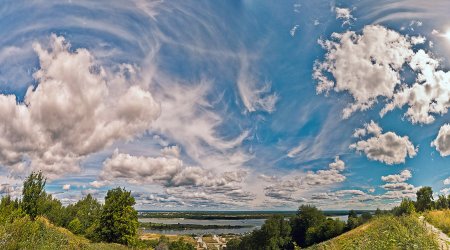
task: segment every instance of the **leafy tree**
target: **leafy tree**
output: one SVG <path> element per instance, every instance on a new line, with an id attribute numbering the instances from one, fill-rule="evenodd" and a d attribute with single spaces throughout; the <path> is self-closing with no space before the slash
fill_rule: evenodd
<path id="1" fill-rule="evenodd" d="M 18 199 L 13 200 L 10 195 L 5 195 L 7 196 L 2 197 L 0 203 L 0 223 L 11 223 L 16 219 L 24 216 L 24 212 L 22 210 L 20 206 L 20 203 Z"/>
<path id="2" fill-rule="evenodd" d="M 102 240 L 109 242 L 113 242 L 128 245 L 135 245 L 137 240 L 137 231 L 138 227 L 137 212 L 133 207 L 135 203 L 135 199 L 131 196 L 131 192 L 121 188 L 114 188 L 116 189 L 109 190 L 105 198 L 105 204 L 100 215 L 99 226 L 99 234 Z"/>
<path id="3" fill-rule="evenodd" d="M 99 224 L 99 220 L 102 206 L 90 193 L 87 196 L 80 200 L 76 203 L 72 205 L 67 206 L 66 211 L 66 215 L 64 219 L 66 222 L 74 220 L 76 217 L 80 221 L 81 227 L 78 234 L 82 234 L 89 238 L 90 237 L 91 240 L 95 240 L 96 237 L 94 233 Z M 90 232 L 88 237 L 87 232 Z"/>
<path id="4" fill-rule="evenodd" d="M 416 210 L 420 212 L 424 212 L 423 211 L 432 209 L 433 201 L 433 192 L 431 187 L 421 187 L 416 193 L 417 197 L 416 206 Z"/>
<path id="5" fill-rule="evenodd" d="M 351 210 L 350 209 L 348 216 L 348 218 L 358 218 L 358 216 L 356 212 L 357 211 Z"/>
<path id="6" fill-rule="evenodd" d="M 439 194 L 438 199 L 436 202 L 436 208 L 439 209 L 448 209 L 449 207 L 448 201 L 446 196 L 444 195 L 440 195 Z"/>
<path id="7" fill-rule="evenodd" d="M 362 223 L 364 223 L 368 221 L 373 217 L 371 213 L 367 212 L 365 212 L 361 214 L 361 219 Z"/>
<path id="8" fill-rule="evenodd" d="M 319 210 L 316 207 L 308 205 L 303 205 L 298 208 L 297 215 L 291 218 L 292 236 L 293 239 L 296 244 L 302 247 L 307 246 L 306 240 L 306 236 L 308 228 L 319 225 L 325 222 L 326 216 Z"/>
<path id="9" fill-rule="evenodd" d="M 352 216 L 351 218 L 349 215 L 346 225 L 346 231 L 351 230 L 357 227 L 362 224 L 362 222 L 361 218 Z"/>
<path id="10" fill-rule="evenodd" d="M 23 186 L 22 197 L 23 195 L 22 202 L 22 207 L 25 213 L 29 215 L 32 220 L 33 220 L 43 211 L 39 211 L 38 204 L 39 200 L 46 196 L 44 189 L 45 188 L 46 180 L 42 174 L 42 172 L 32 172 L 25 180 Z"/>
<path id="11" fill-rule="evenodd" d="M 415 212 L 415 208 L 414 204 L 412 200 L 408 198 L 403 198 L 401 203 L 400 206 L 394 208 L 393 211 L 394 215 L 398 216 L 405 215 L 405 214 L 408 215 L 412 214 Z"/>
<path id="12" fill-rule="evenodd" d="M 180 238 L 179 240 L 171 242 L 169 245 L 169 250 L 195 250 L 195 247 L 191 244 L 187 242 L 185 242 L 183 238 Z"/>
<path id="13" fill-rule="evenodd" d="M 51 194 L 47 194 L 44 192 L 43 194 L 38 200 L 37 206 L 38 214 L 44 216 L 48 219 L 54 224 L 60 226 L 64 226 L 64 221 L 62 220 L 64 217 L 65 210 L 61 203 L 58 199 L 54 198 L 53 198 Z"/>
<path id="14" fill-rule="evenodd" d="M 73 219 L 70 223 L 69 222 L 68 229 L 75 234 L 80 234 L 82 231 L 82 224 L 78 218 Z"/>
<path id="15" fill-rule="evenodd" d="M 328 218 L 324 223 L 308 228 L 307 232 L 306 233 L 306 243 L 307 245 L 311 245 L 330 239 L 344 233 L 345 223 L 337 219 L 335 220 Z M 359 219 L 357 218 L 351 217 L 350 219 Z"/>
<path id="16" fill-rule="evenodd" d="M 266 221 L 259 230 L 255 230 L 249 235 L 244 236 L 239 240 L 232 241 L 231 244 L 227 244 L 227 249 L 251 250 L 276 249 L 293 249 L 294 247 L 290 236 L 291 232 L 291 227 L 288 221 L 285 220 L 283 216 L 275 215 L 266 220 Z"/>
<path id="17" fill-rule="evenodd" d="M 226 250 L 240 250 L 243 248 L 240 248 L 241 240 L 236 238 L 237 239 L 232 239 L 227 242 L 227 245 Z"/>

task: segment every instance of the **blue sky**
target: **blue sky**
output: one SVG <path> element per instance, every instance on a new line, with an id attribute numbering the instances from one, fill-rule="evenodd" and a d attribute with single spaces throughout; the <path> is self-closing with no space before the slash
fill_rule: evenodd
<path id="1" fill-rule="evenodd" d="M 0 156 L 2 192 L 20 196 L 21 181 L 31 171 L 42 170 L 49 178 L 47 189 L 66 204 L 73 202 L 90 192 L 101 199 L 109 188 L 121 186 L 133 191 L 139 209 L 294 209 L 305 202 L 326 209 L 365 209 L 393 207 L 404 197 L 413 197 L 420 186 L 432 186 L 436 194 L 449 192 L 450 129 L 447 125 L 450 93 L 450 75 L 448 71 L 450 52 L 450 26 L 446 12 L 450 4 L 443 0 L 436 0 L 432 7 L 425 0 L 379 1 L 224 1 L 67 1 L 29 0 L 25 1 L 8 1 L 0 6 L 0 112 Z"/>

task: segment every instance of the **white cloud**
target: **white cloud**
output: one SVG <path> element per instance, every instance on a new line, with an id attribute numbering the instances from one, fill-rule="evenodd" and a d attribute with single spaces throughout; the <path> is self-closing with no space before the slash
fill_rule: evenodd
<path id="1" fill-rule="evenodd" d="M 189 166 L 185 166 L 182 160 L 174 157 L 152 157 L 134 156 L 127 154 L 119 153 L 117 149 L 112 156 L 103 163 L 103 169 L 100 176 L 102 180 L 125 179 L 132 183 L 161 184 L 167 187 L 190 186 L 204 186 L 208 187 L 217 186 L 223 186 L 235 182 L 240 182 L 245 174 L 239 173 L 225 172 L 221 174 L 213 173 L 209 170 L 198 167 Z"/>
<path id="2" fill-rule="evenodd" d="M 97 188 L 99 188 L 105 186 L 106 184 L 105 182 L 99 181 L 95 180 L 97 181 L 93 181 L 89 183 L 92 187 Z"/>
<path id="3" fill-rule="evenodd" d="M 2 139 L 0 143 L 0 163 L 15 168 L 24 169 L 29 159 L 32 169 L 40 169 L 50 176 L 60 175 L 79 170 L 79 162 L 83 157 L 101 150 L 118 140 L 127 140 L 145 132 L 159 115 L 160 109 L 150 93 L 138 85 L 132 85 L 133 79 L 128 79 L 125 75 L 133 76 L 132 66 L 122 65 L 118 73 L 113 73 L 96 64 L 91 54 L 85 49 L 78 49 L 74 52 L 69 51 L 69 44 L 61 37 L 53 36 L 51 38 L 50 50 L 46 50 L 39 44 L 35 44 L 34 48 L 40 60 L 40 69 L 33 75 L 39 86 L 29 88 L 25 96 L 24 103 L 17 103 L 15 95 L 0 95 L 0 132 Z"/>
<path id="4" fill-rule="evenodd" d="M 264 180 L 270 184 L 264 188 L 265 196 L 273 199 L 292 202 L 304 201 L 305 199 L 304 195 L 310 195 L 307 191 L 315 190 L 319 190 L 325 187 L 328 187 L 341 182 L 345 181 L 346 177 L 341 173 L 345 168 L 345 163 L 336 156 L 335 161 L 329 164 L 329 169 L 313 171 L 309 171 L 298 175 L 291 173 L 288 178 L 284 178 L 271 176 L 260 176 L 260 179 Z"/>
<path id="5" fill-rule="evenodd" d="M 288 151 L 287 155 L 289 158 L 293 158 L 303 151 L 307 148 L 307 145 L 304 143 L 300 143 L 299 145 L 295 147 Z"/>
<path id="6" fill-rule="evenodd" d="M 440 154 L 443 157 L 450 155 L 450 124 L 444 124 L 440 129 L 438 134 L 436 138 L 430 145 L 436 147 L 436 149 Z"/>
<path id="7" fill-rule="evenodd" d="M 417 150 L 414 146 L 409 140 L 408 136 L 399 136 L 393 132 L 382 133 L 381 128 L 375 122 L 371 121 L 371 123 L 365 125 L 365 134 L 370 134 L 375 135 L 365 140 L 361 140 L 355 143 L 350 145 L 350 148 L 359 151 L 364 152 L 369 159 L 376 160 L 390 165 L 395 164 L 404 163 L 408 156 L 411 158 L 417 154 Z"/>
<path id="8" fill-rule="evenodd" d="M 386 182 L 403 182 L 411 178 L 412 176 L 411 172 L 408 170 L 403 170 L 400 174 L 392 175 L 382 176 L 381 179 Z"/>
<path id="9" fill-rule="evenodd" d="M 161 151 L 162 155 L 168 157 L 173 156 L 171 157 L 179 158 L 180 156 L 181 148 L 177 145 L 174 146 L 170 146 L 164 147 Z"/>
<path id="10" fill-rule="evenodd" d="M 450 177 L 446 178 L 443 182 L 444 185 L 450 185 Z"/>
<path id="11" fill-rule="evenodd" d="M 450 105 L 448 101 L 450 97 L 450 73 L 439 69 L 441 63 L 423 50 L 414 51 L 412 46 L 423 43 L 427 40 L 423 36 L 414 37 L 404 36 L 394 31 L 378 25 L 369 25 L 364 28 L 361 35 L 351 31 L 340 34 L 333 33 L 334 41 L 319 41 L 328 52 L 323 62 L 316 62 L 314 69 L 314 77 L 318 82 L 317 93 L 333 91 L 338 92 L 346 91 L 352 96 L 354 101 L 343 110 L 343 117 L 347 118 L 354 112 L 358 110 L 366 110 L 370 108 L 381 98 L 388 102 L 380 112 L 381 116 L 396 108 L 401 108 L 405 105 L 409 106 L 405 115 L 412 123 L 420 123 L 429 124 L 435 120 L 434 115 L 441 115 L 446 114 Z M 408 65 L 413 70 L 416 80 L 410 87 L 402 82 L 401 70 Z M 327 76 L 328 72 L 332 75 L 332 80 Z"/>
<path id="12" fill-rule="evenodd" d="M 352 20 L 355 20 L 351 13 L 351 10 L 347 8 L 342 8 L 336 7 L 335 9 L 336 15 L 336 19 L 341 19 L 344 21 L 343 24 L 343 25 L 350 24 Z"/>
<path id="13" fill-rule="evenodd" d="M 245 56 L 241 56 L 240 64 L 241 64 L 237 80 L 237 85 L 241 99 L 245 107 L 248 112 L 263 111 L 270 113 L 274 112 L 276 103 L 278 100 L 278 95 L 275 93 L 271 93 L 271 83 L 269 82 L 260 83 L 252 68 L 250 59 Z"/>
<path id="14" fill-rule="evenodd" d="M 295 36 L 297 29 L 298 31 L 299 25 L 295 25 L 290 31 L 290 34 L 293 38 Z"/>
<path id="15" fill-rule="evenodd" d="M 405 114 L 412 123 L 421 123 L 428 124 L 434 122 L 435 119 L 433 114 L 441 115 L 446 114 L 450 105 L 448 101 L 450 97 L 450 72 L 445 72 L 441 70 L 438 70 L 439 65 L 439 61 L 433 58 L 423 50 L 419 50 L 412 58 L 409 64 L 413 70 L 417 72 L 417 77 L 416 82 L 410 87 L 405 86 L 395 94 L 392 101 L 382 110 L 381 115 L 382 115 L 395 108 L 401 108 L 405 105 L 410 106 Z"/>
<path id="16" fill-rule="evenodd" d="M 66 184 L 64 185 L 63 185 L 62 189 L 66 191 L 70 190 L 71 186 L 70 184 Z"/>
<path id="17" fill-rule="evenodd" d="M 414 188 L 414 186 L 410 184 L 402 182 L 398 183 L 388 183 L 381 186 L 383 188 L 387 190 L 396 191 L 409 190 L 413 190 Z"/>
<path id="18" fill-rule="evenodd" d="M 345 168 L 345 164 L 341 159 L 340 161 L 339 156 L 336 156 L 335 159 L 335 161 L 329 164 L 330 169 L 334 169 L 340 171 L 344 170 Z"/>
<path id="19" fill-rule="evenodd" d="M 321 63 L 316 63 L 315 67 L 314 78 L 318 80 L 317 93 L 327 92 L 332 89 L 337 92 L 347 91 L 354 97 L 354 103 L 350 105 L 344 110 L 343 115 L 346 119 L 352 113 L 357 110 L 365 110 L 373 106 L 379 96 L 392 97 L 396 85 L 400 84 L 400 78 L 399 71 L 405 63 L 413 54 L 409 40 L 395 31 L 389 30 L 381 26 L 376 26 L 373 25 L 364 27 L 362 34 L 359 35 L 352 31 L 348 31 L 342 34 L 333 33 L 333 37 L 338 41 L 322 41 L 321 44 L 328 52 L 325 57 L 325 61 Z M 333 75 L 334 80 L 329 79 L 323 72 L 328 72 Z"/>

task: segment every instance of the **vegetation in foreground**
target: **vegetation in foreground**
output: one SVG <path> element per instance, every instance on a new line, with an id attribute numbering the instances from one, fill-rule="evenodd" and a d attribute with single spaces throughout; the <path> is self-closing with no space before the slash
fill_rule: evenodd
<path id="1" fill-rule="evenodd" d="M 449 208 L 444 210 L 437 210 L 427 211 L 424 215 L 425 218 L 428 222 L 441 230 L 446 234 L 450 236 L 450 212 Z"/>
<path id="2" fill-rule="evenodd" d="M 308 248 L 312 250 L 333 249 L 430 249 L 428 250 L 439 249 L 435 236 L 427 232 L 427 230 L 421 225 L 416 216 L 412 215 L 397 216 L 389 215 L 383 215 L 375 218 L 368 223 L 361 226 L 336 238 Z"/>
<path id="3" fill-rule="evenodd" d="M 301 205 L 296 216 L 291 217 L 289 220 L 280 215 L 275 215 L 269 218 L 259 230 L 255 230 L 251 233 L 238 239 L 231 240 L 227 244 L 227 250 L 234 250 L 272 249 L 294 249 L 299 246 L 306 247 L 333 238 L 362 224 L 370 220 L 372 216 L 368 213 L 358 216 L 355 211 L 350 211 L 347 223 L 336 219 L 327 218 L 322 211 L 313 206 L 305 205 Z"/>
<path id="4" fill-rule="evenodd" d="M 128 249 L 128 247 L 137 248 L 162 247 L 162 249 L 177 250 L 194 250 L 193 245 L 182 240 L 170 242 L 163 238 L 152 241 L 139 240 L 138 235 L 138 226 L 137 211 L 133 208 L 135 201 L 130 192 L 118 187 L 108 191 L 103 205 L 90 195 L 85 197 L 76 203 L 68 206 L 62 206 L 61 202 L 45 192 L 46 179 L 41 172 L 37 173 L 33 172 L 24 181 L 22 193 L 22 199 L 13 199 L 9 196 L 2 197 L 0 204 L 0 249 Z"/>

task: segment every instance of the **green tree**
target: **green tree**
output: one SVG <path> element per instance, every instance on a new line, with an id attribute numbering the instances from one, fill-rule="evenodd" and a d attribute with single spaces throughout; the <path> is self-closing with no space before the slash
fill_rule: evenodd
<path id="1" fill-rule="evenodd" d="M 61 203 L 58 199 L 54 198 L 53 198 L 51 194 L 47 194 L 44 192 L 42 196 L 38 199 L 37 208 L 38 214 L 44 216 L 48 219 L 54 224 L 58 226 L 64 226 L 63 221 L 65 210 Z"/>
<path id="2" fill-rule="evenodd" d="M 291 232 L 291 227 L 288 221 L 285 220 L 283 216 L 279 215 L 274 215 L 267 219 L 266 221 L 259 230 L 254 230 L 251 234 L 244 236 L 239 240 L 232 241 L 230 244 L 227 244 L 228 248 L 227 249 L 252 250 L 279 249 L 293 249 L 294 247 L 292 240 L 290 236 Z"/>
<path id="3" fill-rule="evenodd" d="M 357 211 L 351 210 L 350 209 L 348 216 L 348 218 L 358 218 L 358 216 L 356 212 Z"/>
<path id="4" fill-rule="evenodd" d="M 195 247 L 191 244 L 187 242 L 185 242 L 183 238 L 180 238 L 179 240 L 171 242 L 169 245 L 169 250 L 195 250 Z"/>
<path id="5" fill-rule="evenodd" d="M 325 222 L 326 216 L 319 210 L 316 207 L 308 205 L 303 205 L 298 208 L 297 215 L 291 218 L 292 238 L 297 245 L 303 247 L 307 246 L 306 240 L 306 236 L 308 228 L 319 225 Z"/>
<path id="6" fill-rule="evenodd" d="M 113 242 L 128 245 L 135 245 L 137 240 L 137 231 L 138 227 L 137 212 L 133 207 L 135 203 L 135 199 L 131 196 L 131 192 L 121 188 L 114 188 L 116 189 L 109 190 L 105 198 L 105 204 L 100 215 L 99 226 L 99 234 L 102 240 L 109 242 Z"/>
<path id="7" fill-rule="evenodd" d="M 364 223 L 368 221 L 373 217 L 371 213 L 367 212 L 363 212 L 361 215 L 361 219 L 362 223 Z"/>
<path id="8" fill-rule="evenodd" d="M 73 219 L 70 223 L 69 223 L 67 228 L 73 233 L 75 234 L 79 234 L 82 233 L 82 224 L 78 218 Z"/>
<path id="9" fill-rule="evenodd" d="M 25 213 L 29 215 L 33 221 L 40 213 L 38 205 L 39 200 L 43 198 L 46 194 L 44 190 L 46 182 L 46 180 L 40 171 L 38 172 L 32 172 L 25 180 L 23 185 L 22 196 L 23 196 L 22 201 L 22 207 Z"/>
<path id="10" fill-rule="evenodd" d="M 76 218 L 80 221 L 81 227 L 79 233 L 84 235 L 89 228 L 90 235 L 97 225 L 98 227 L 100 215 L 102 207 L 100 203 L 89 193 L 87 196 L 80 200 L 76 203 L 72 205 L 69 205 L 66 209 L 67 214 L 70 214 L 67 219 L 72 220 Z"/>
<path id="11" fill-rule="evenodd" d="M 13 200 L 10 195 L 5 195 L 7 196 L 2 197 L 0 203 L 0 223 L 11 223 L 16 219 L 24 216 L 24 212 L 22 210 L 20 206 L 20 203 L 18 199 Z"/>
<path id="12" fill-rule="evenodd" d="M 420 212 L 424 212 L 423 211 L 432 209 L 433 201 L 433 192 L 431 187 L 421 187 L 416 193 L 417 198 L 416 205 L 416 210 Z"/>
<path id="13" fill-rule="evenodd" d="M 400 206 L 394 208 L 393 211 L 394 215 L 398 216 L 405 215 L 405 214 L 408 215 L 412 214 L 415 212 L 415 208 L 414 204 L 412 200 L 408 198 L 403 198 L 401 203 Z"/>
<path id="14" fill-rule="evenodd" d="M 325 222 L 321 224 L 308 228 L 308 229 L 306 233 L 306 245 L 311 245 L 330 239 L 344 233 L 345 223 L 337 219 L 334 220 L 330 218 L 327 218 Z M 349 218 L 352 219 L 356 219 L 353 217 Z"/>
<path id="15" fill-rule="evenodd" d="M 439 194 L 438 199 L 436 202 L 436 208 L 439 209 L 448 209 L 449 207 L 448 201 L 446 196 L 444 195 L 440 195 Z"/>

